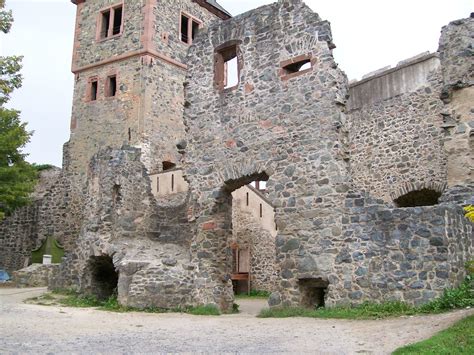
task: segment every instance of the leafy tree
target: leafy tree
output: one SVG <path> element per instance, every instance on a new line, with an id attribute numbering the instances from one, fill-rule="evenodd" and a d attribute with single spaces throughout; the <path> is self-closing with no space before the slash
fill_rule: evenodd
<path id="1" fill-rule="evenodd" d="M 22 77 L 20 73 L 22 57 L 16 56 L 4 57 L 0 55 L 0 219 L 9 214 L 17 207 L 23 206 L 29 202 L 29 196 L 33 190 L 37 175 L 36 170 L 29 164 L 25 160 L 25 155 L 20 151 L 29 141 L 32 133 L 26 130 L 26 124 L 21 122 L 19 116 L 19 111 L 5 108 L 5 105 L 8 101 L 13 90 L 21 87 Z M 8 33 L 11 28 L 13 21 L 12 13 L 4 8 L 5 4 L 5 0 L 0 0 L 0 31 L 4 34 Z"/>

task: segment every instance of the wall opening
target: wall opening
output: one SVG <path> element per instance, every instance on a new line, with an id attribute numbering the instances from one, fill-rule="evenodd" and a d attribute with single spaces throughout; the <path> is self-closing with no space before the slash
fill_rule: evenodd
<path id="1" fill-rule="evenodd" d="M 321 278 L 310 278 L 306 279 L 299 279 L 299 286 L 301 297 L 301 306 L 311 309 L 320 308 L 325 307 L 325 301 L 327 292 L 327 288 L 329 283 Z"/>
<path id="2" fill-rule="evenodd" d="M 111 15 L 111 11 L 109 10 L 102 12 L 101 19 L 101 28 L 100 37 L 103 39 L 108 37 L 109 35 L 110 19 Z"/>
<path id="3" fill-rule="evenodd" d="M 114 9 L 114 19 L 112 31 L 112 35 L 118 35 L 121 31 L 122 21 L 122 17 L 123 11 L 121 6 Z"/>
<path id="4" fill-rule="evenodd" d="M 182 42 L 190 45 L 193 41 L 198 33 L 199 29 L 202 24 L 202 22 L 185 14 L 181 14 L 180 31 L 180 38 Z"/>
<path id="5" fill-rule="evenodd" d="M 92 80 L 90 84 L 90 101 L 95 101 L 97 100 L 98 88 L 98 80 Z"/>
<path id="6" fill-rule="evenodd" d="M 301 72 L 308 69 L 311 69 L 312 65 L 310 59 L 306 59 L 284 66 L 283 69 L 286 74 L 291 74 Z"/>
<path id="7" fill-rule="evenodd" d="M 420 190 L 412 191 L 394 200 L 395 206 L 402 208 L 412 207 L 429 206 L 433 206 L 439 204 L 439 198 L 441 197 L 441 193 L 437 191 L 430 189 L 422 189 Z"/>
<path id="8" fill-rule="evenodd" d="M 225 47 L 221 49 L 216 50 L 215 59 L 215 83 L 217 87 L 221 90 L 227 89 L 235 87 L 239 84 L 240 78 L 240 70 L 241 64 L 238 57 L 238 44 L 230 44 Z"/>
<path id="9" fill-rule="evenodd" d="M 276 250 L 275 243 L 276 233 L 274 229 L 275 222 L 274 217 L 274 210 L 266 196 L 266 193 L 250 187 L 255 182 L 269 180 L 269 176 L 265 172 L 244 177 L 239 179 L 226 181 L 225 188 L 232 195 L 230 212 L 232 217 L 228 246 L 232 251 L 226 255 L 232 255 L 231 266 L 231 277 L 234 294 L 246 293 L 252 291 L 266 291 L 271 292 L 275 290 L 274 278 L 276 274 Z"/>
<path id="10" fill-rule="evenodd" d="M 117 184 L 116 183 L 113 187 L 112 192 L 112 196 L 113 206 L 116 207 L 121 204 L 122 198 L 121 189 L 121 185 Z"/>
<path id="11" fill-rule="evenodd" d="M 106 86 L 106 91 L 105 89 L 106 95 L 106 97 L 112 97 L 116 96 L 117 88 L 117 79 L 116 75 L 112 75 L 112 76 L 107 77 Z"/>
<path id="12" fill-rule="evenodd" d="M 89 269 L 91 273 L 91 293 L 99 299 L 101 300 L 105 300 L 116 294 L 117 290 L 119 274 L 116 270 L 111 257 L 107 255 L 101 256 L 92 256 L 89 261 Z"/>
<path id="13" fill-rule="evenodd" d="M 175 164 L 170 161 L 163 161 L 162 164 L 163 171 L 167 171 L 172 170 L 176 168 L 176 164 Z"/>

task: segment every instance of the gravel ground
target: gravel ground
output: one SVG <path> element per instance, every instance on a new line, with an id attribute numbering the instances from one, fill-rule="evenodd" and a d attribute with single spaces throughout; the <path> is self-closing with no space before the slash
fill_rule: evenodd
<path id="1" fill-rule="evenodd" d="M 473 314 L 474 310 L 464 310 L 436 316 L 411 317 L 374 321 L 325 320 L 301 318 L 279 319 L 259 319 L 254 316 L 265 304 L 260 300 L 240 300 L 242 313 L 217 317 L 205 317 L 177 314 L 112 313 L 94 310 L 25 304 L 24 300 L 42 294 L 46 289 L 0 289 L 0 354 L 22 354 L 26 353 L 45 354 L 88 354 L 199 353 L 280 353 L 342 354 L 388 354 L 398 347 L 427 338 L 464 317 Z"/>

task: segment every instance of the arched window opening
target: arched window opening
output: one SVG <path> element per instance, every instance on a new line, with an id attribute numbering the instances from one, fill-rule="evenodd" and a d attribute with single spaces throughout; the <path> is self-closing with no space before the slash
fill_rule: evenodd
<path id="1" fill-rule="evenodd" d="M 162 162 L 163 170 L 164 171 L 166 171 L 171 170 L 176 168 L 176 164 L 173 163 L 169 161 L 164 161 Z"/>
<path id="2" fill-rule="evenodd" d="M 440 192 L 430 189 L 422 189 L 420 190 L 412 191 L 394 200 L 394 202 L 397 207 L 404 208 L 412 207 L 429 206 L 437 205 L 441 196 Z"/>

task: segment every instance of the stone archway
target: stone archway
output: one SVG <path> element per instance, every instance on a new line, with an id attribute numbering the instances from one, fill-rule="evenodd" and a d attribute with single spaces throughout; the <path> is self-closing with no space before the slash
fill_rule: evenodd
<path id="1" fill-rule="evenodd" d="M 195 283 L 197 286 L 195 299 L 198 304 L 215 304 L 224 312 L 232 310 L 234 295 L 232 284 L 232 276 L 233 264 L 231 244 L 232 232 L 232 192 L 256 180 L 269 180 L 269 175 L 262 169 L 257 169 L 252 173 L 252 167 L 248 166 L 244 170 L 240 164 L 240 169 L 233 167 L 229 167 L 223 171 L 223 184 L 218 188 L 207 192 L 208 200 L 202 198 L 203 203 L 200 207 L 200 215 L 197 220 L 197 232 L 192 244 L 193 257 L 199 266 L 196 275 Z M 245 171 L 239 175 L 238 171 Z"/>
<path id="2" fill-rule="evenodd" d="M 88 262 L 87 268 L 90 280 L 89 292 L 100 300 L 105 300 L 116 294 L 117 290 L 119 275 L 113 263 L 113 259 L 107 255 L 103 255 L 99 256 L 91 256 Z"/>

